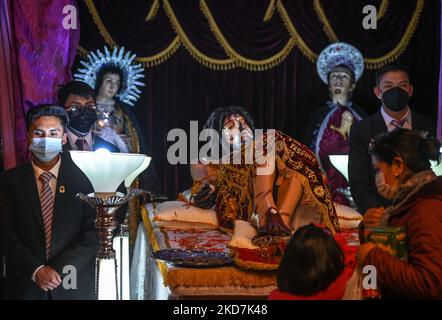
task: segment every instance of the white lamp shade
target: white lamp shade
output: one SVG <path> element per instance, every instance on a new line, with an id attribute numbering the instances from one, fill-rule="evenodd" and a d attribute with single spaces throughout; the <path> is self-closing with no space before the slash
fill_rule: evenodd
<path id="1" fill-rule="evenodd" d="M 149 166 L 151 159 L 151 157 L 149 157 L 145 156 L 145 157 L 142 164 L 133 172 L 125 179 L 125 187 L 128 188 L 129 188 L 132 183 L 138 175 L 142 172 Z"/>
<path id="2" fill-rule="evenodd" d="M 342 173 L 347 180 L 348 182 L 348 155 L 330 155 L 329 157 L 331 162 L 336 169 Z M 442 176 L 442 161 L 441 161 L 438 166 L 436 161 L 430 161 L 431 163 L 432 170 L 434 171 L 436 175 L 441 176 Z M 442 153 L 442 148 L 441 151 Z"/>
<path id="3" fill-rule="evenodd" d="M 348 180 L 348 155 L 329 155 L 329 158 L 334 167 Z"/>
<path id="4" fill-rule="evenodd" d="M 142 154 L 118 153 L 112 153 L 105 149 L 100 149 L 94 152 L 86 151 L 70 151 L 70 154 L 73 161 L 88 178 L 93 186 L 95 192 L 99 192 L 106 193 L 115 192 L 120 184 L 127 179 L 131 178 L 130 183 L 135 179 L 137 175 L 147 168 L 150 162 L 151 158 Z"/>

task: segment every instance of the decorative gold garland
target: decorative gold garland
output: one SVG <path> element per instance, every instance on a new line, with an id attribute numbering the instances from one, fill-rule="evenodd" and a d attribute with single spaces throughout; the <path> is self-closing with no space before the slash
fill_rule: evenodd
<path id="1" fill-rule="evenodd" d="M 383 18 L 387 11 L 389 3 L 389 0 L 382 0 L 382 1 L 379 7 L 377 17 L 378 21 Z"/>
<path id="2" fill-rule="evenodd" d="M 424 0 L 417 0 L 415 9 L 411 19 L 402 37 L 397 45 L 388 53 L 378 58 L 364 58 L 366 69 L 376 69 L 387 63 L 394 61 L 401 55 L 408 45 L 414 33 L 424 6 Z M 314 7 L 319 19 L 324 26 L 324 30 L 330 41 L 335 42 L 339 41 L 339 40 L 331 26 L 324 12 L 319 0 L 314 0 Z M 382 1 L 379 12 L 378 17 L 382 17 L 386 12 L 388 5 L 388 1 Z"/>
<path id="3" fill-rule="evenodd" d="M 142 63 L 145 67 L 154 66 L 164 62 L 175 53 L 182 43 L 191 56 L 206 67 L 216 70 L 227 70 L 237 67 L 241 67 L 248 70 L 261 71 L 274 67 L 283 61 L 290 53 L 293 47 L 297 46 L 302 53 L 313 63 L 317 60 L 318 54 L 311 50 L 294 26 L 285 8 L 282 0 L 270 0 L 263 21 L 267 22 L 271 19 L 276 8 L 291 38 L 280 52 L 266 59 L 260 60 L 249 59 L 236 52 L 226 39 L 219 28 L 205 0 L 200 0 L 200 7 L 209 24 L 211 30 L 229 58 L 225 59 L 217 59 L 206 55 L 196 48 L 186 35 L 173 10 L 168 0 L 163 0 L 163 7 L 177 35 L 164 50 L 152 56 L 146 57 L 137 57 L 136 61 Z M 416 29 L 424 4 L 424 0 L 417 0 L 415 10 L 404 34 L 397 45 L 388 53 L 378 58 L 364 58 L 366 69 L 374 69 L 397 59 L 406 49 Z M 111 47 L 119 47 L 104 25 L 92 0 L 84 0 L 93 20 L 106 43 Z M 339 41 L 324 12 L 319 0 L 314 0 L 313 5 L 319 19 L 322 23 L 326 34 L 330 41 L 334 42 Z M 159 9 L 159 0 L 155 0 L 146 17 L 147 22 L 155 17 Z M 382 0 L 378 12 L 378 20 L 386 14 L 389 3 L 389 0 Z M 88 51 L 84 48 L 79 46 L 77 52 L 81 57 L 86 58 Z"/>
<path id="4" fill-rule="evenodd" d="M 160 64 L 164 62 L 168 59 L 177 51 L 181 44 L 179 40 L 178 36 L 174 38 L 174 39 L 164 50 L 152 56 L 148 57 L 139 57 L 135 59 L 137 61 L 141 63 L 146 67 L 159 65 Z"/>
<path id="5" fill-rule="evenodd" d="M 149 21 L 151 20 L 157 15 L 159 7 L 159 0 L 154 0 L 154 1 L 145 19 L 145 21 Z"/>
<path id="6" fill-rule="evenodd" d="M 277 65 L 285 59 L 291 51 L 295 44 L 293 37 L 289 40 L 282 50 L 273 56 L 262 60 L 256 60 L 247 58 L 243 56 L 234 50 L 230 45 L 222 33 L 217 24 L 205 0 L 200 0 L 200 7 L 204 15 L 208 21 L 211 29 L 213 33 L 229 57 L 236 61 L 239 66 L 249 70 L 260 71 L 268 69 L 273 67 Z"/>
<path id="7" fill-rule="evenodd" d="M 180 41 L 184 46 L 191 56 L 195 59 L 200 63 L 209 68 L 217 70 L 226 70 L 231 69 L 236 67 L 235 61 L 230 58 L 224 59 L 220 59 L 212 58 L 206 55 L 196 48 L 186 35 L 181 25 L 176 17 L 174 12 L 168 0 L 163 0 L 164 9 L 174 29 L 177 34 Z"/>
<path id="8" fill-rule="evenodd" d="M 105 27 L 102 21 L 94 4 L 93 0 L 85 0 L 86 5 L 88 9 L 88 10 L 92 16 L 93 20 L 97 26 L 100 33 L 103 37 L 108 45 L 112 47 L 119 47 L 118 45 L 111 36 Z"/>
<path id="9" fill-rule="evenodd" d="M 398 44 L 391 51 L 385 55 L 378 58 L 364 58 L 367 69 L 374 69 L 379 68 L 385 64 L 392 62 L 398 58 L 406 49 L 415 31 L 422 11 L 424 6 L 424 0 L 417 0 L 416 8 L 412 16 L 411 20 Z"/>
<path id="10" fill-rule="evenodd" d="M 314 0 L 313 5 L 317 15 L 324 26 L 324 31 L 331 42 L 337 42 L 338 38 L 335 33 L 330 24 L 324 12 L 319 0 Z"/>
<path id="11" fill-rule="evenodd" d="M 299 49 L 311 62 L 315 62 L 318 56 L 318 55 L 309 48 L 300 35 L 293 24 L 288 14 L 286 9 L 281 1 L 277 1 L 276 7 L 280 15 L 282 20 L 288 31 L 294 40 L 296 45 Z"/>
<path id="12" fill-rule="evenodd" d="M 141 63 L 144 67 L 154 66 L 164 62 L 176 52 L 180 45 L 178 37 L 175 37 L 169 45 L 162 51 L 152 56 L 146 57 L 137 57 L 135 60 Z M 119 48 L 119 46 L 114 40 L 109 33 L 103 23 L 100 17 L 94 4 L 93 0 L 84 0 L 88 9 L 92 16 L 93 20 L 97 26 L 100 33 L 103 37 L 107 45 L 111 47 L 115 47 Z M 79 48 L 79 52 L 80 56 L 86 56 L 88 53 L 84 54 L 84 48 Z"/>
<path id="13" fill-rule="evenodd" d="M 314 3 L 313 3 L 315 11 L 320 20 L 323 24 L 324 26 L 324 30 L 328 37 L 330 41 L 337 42 L 338 38 L 335 33 L 330 24 L 324 12 L 319 0 L 314 0 Z M 379 20 L 380 19 L 386 14 L 389 3 L 389 0 L 382 0 L 377 14 L 377 19 Z"/>
<path id="14" fill-rule="evenodd" d="M 270 0 L 269 3 L 268 7 L 264 16 L 263 21 L 266 22 L 270 21 L 273 16 L 275 9 L 275 1 L 277 0 Z"/>

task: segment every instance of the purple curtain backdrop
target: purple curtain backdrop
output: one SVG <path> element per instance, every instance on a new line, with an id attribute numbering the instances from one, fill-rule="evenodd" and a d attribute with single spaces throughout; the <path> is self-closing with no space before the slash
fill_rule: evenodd
<path id="1" fill-rule="evenodd" d="M 440 68 L 439 77 L 439 100 L 437 124 L 437 136 L 441 141 L 442 139 L 442 53 L 441 56 Z M 440 35 L 442 38 L 442 20 L 441 18 L 440 25 Z M 441 9 L 440 14 L 442 18 L 442 0 L 441 0 L 441 4 L 440 9 Z M 440 44 L 441 46 L 442 49 L 442 40 Z"/>
<path id="2" fill-rule="evenodd" d="M 15 152 L 16 148 L 15 131 L 10 129 L 15 127 L 15 114 L 14 106 L 16 105 L 14 101 L 20 101 L 16 95 L 20 91 L 14 90 L 14 84 L 19 84 L 14 78 L 17 74 L 17 63 L 13 54 L 14 50 L 13 32 L 11 28 L 11 13 L 9 0 L 0 0 L 0 88 L 0 136 L 3 142 L 2 151 L 3 164 L 5 168 L 10 168 L 15 166 L 16 162 L 16 157 Z M 3 166 L 0 162 L 0 168 Z"/>
<path id="3" fill-rule="evenodd" d="M 79 22 L 76 30 L 64 29 L 63 24 L 63 8 L 67 5 L 76 5 L 75 0 L 59 0 L 55 1 L 47 0 L 36 1 L 32 0 L 9 0 L 8 2 L 11 12 L 10 28 L 12 32 L 10 43 L 14 49 L 10 51 L 10 61 L 15 63 L 18 67 L 18 74 L 11 76 L 15 79 L 14 89 L 21 94 L 21 99 L 15 101 L 13 106 L 9 103 L 1 105 L 2 110 L 15 110 L 15 124 L 11 125 L 7 123 L 1 124 L 8 132 L 3 132 L 5 141 L 9 141 L 15 133 L 17 164 L 26 161 L 28 157 L 28 151 L 26 145 L 26 127 L 24 119 L 24 115 L 29 109 L 38 104 L 55 102 L 56 94 L 58 87 L 71 79 L 71 67 L 75 57 L 79 39 Z M 4 153 L 7 155 L 13 151 L 5 149 Z M 7 167 L 13 166 L 12 162 L 8 162 Z"/>

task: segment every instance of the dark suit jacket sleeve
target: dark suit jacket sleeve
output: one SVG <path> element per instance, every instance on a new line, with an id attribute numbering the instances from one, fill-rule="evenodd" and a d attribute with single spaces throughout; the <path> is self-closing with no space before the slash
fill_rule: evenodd
<path id="1" fill-rule="evenodd" d="M 364 214 L 367 209 L 375 207 L 382 207 L 383 204 L 377 193 L 377 190 L 374 190 L 373 185 L 370 181 L 370 169 L 371 163 L 368 148 L 368 143 L 364 141 L 363 136 L 364 128 L 355 124 L 351 126 L 350 137 L 350 145 L 348 169 L 349 175 L 349 182 L 352 196 L 360 212 Z"/>
<path id="2" fill-rule="evenodd" d="M 49 265 L 53 268 L 61 275 L 65 266 L 70 265 L 74 266 L 78 270 L 80 270 L 88 264 L 91 258 L 95 256 L 98 248 L 98 237 L 94 222 L 96 214 L 94 210 L 88 204 L 83 204 L 82 217 L 83 221 L 82 226 L 82 230 L 77 239 L 65 250 L 59 255 L 53 258 Z"/>
<path id="3" fill-rule="evenodd" d="M 12 195 L 10 194 L 7 181 L 5 174 L 0 176 L 0 202 L 1 206 L 0 215 L 0 240 L 1 250 L 6 256 L 8 265 L 13 264 L 19 273 L 30 278 L 36 269 L 40 266 L 45 264 L 45 262 L 32 255 L 30 251 L 20 240 L 17 236 L 15 231 L 16 229 L 15 223 L 13 202 L 11 200 Z"/>

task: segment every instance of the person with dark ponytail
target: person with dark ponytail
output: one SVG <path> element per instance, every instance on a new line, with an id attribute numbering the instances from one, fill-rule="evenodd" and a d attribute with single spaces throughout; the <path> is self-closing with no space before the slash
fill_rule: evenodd
<path id="1" fill-rule="evenodd" d="M 361 227 L 387 226 L 392 227 L 405 227 L 406 233 L 406 244 L 408 253 L 406 261 L 398 259 L 371 243 L 367 243 L 360 246 L 358 252 L 358 259 L 362 266 L 371 265 L 375 267 L 377 272 L 377 283 L 384 298 L 425 298 L 442 299 L 442 178 L 435 175 L 431 168 L 430 160 L 440 163 L 441 159 L 441 142 L 435 138 L 429 138 L 416 131 L 405 129 L 399 129 L 377 137 L 370 144 L 370 152 L 376 175 L 376 184 L 378 192 L 384 197 L 392 201 L 392 205 L 386 208 L 375 208 L 366 212 Z"/>
<path id="2" fill-rule="evenodd" d="M 301 227 L 295 232 L 288 243 L 287 247 L 277 272 L 277 284 L 278 288 L 272 291 L 267 299 L 272 300 L 339 300 L 343 299 L 347 284 L 353 273 L 357 265 L 355 257 L 355 247 L 348 245 L 345 238 L 341 233 L 337 233 L 333 236 L 329 229 L 321 225 L 311 223 Z"/>

